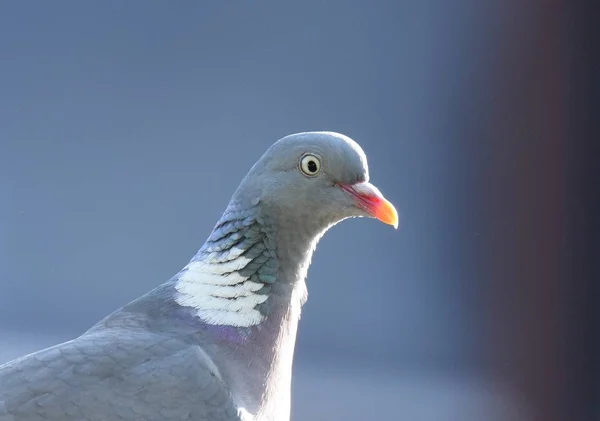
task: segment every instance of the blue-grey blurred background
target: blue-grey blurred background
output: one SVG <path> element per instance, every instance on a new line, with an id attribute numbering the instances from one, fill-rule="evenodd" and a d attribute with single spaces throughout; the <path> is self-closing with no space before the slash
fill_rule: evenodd
<path id="1" fill-rule="evenodd" d="M 592 210 L 593 139 L 586 93 L 595 90 L 587 54 L 590 41 L 585 10 L 574 2 L 445 0 L 379 1 L 338 0 L 289 2 L 207 1 L 107 1 L 0 2 L 0 362 L 77 336 L 105 315 L 162 282 L 184 266 L 209 233 L 241 178 L 269 145 L 288 133 L 311 130 L 337 130 L 359 141 L 369 157 L 372 180 L 401 211 L 400 231 L 369 220 L 354 220 L 335 227 L 320 243 L 308 276 L 309 300 L 303 311 L 297 348 L 293 394 L 293 420 L 553 421 L 594 419 L 599 402 L 598 286 L 591 282 L 598 273 L 598 213 Z"/>

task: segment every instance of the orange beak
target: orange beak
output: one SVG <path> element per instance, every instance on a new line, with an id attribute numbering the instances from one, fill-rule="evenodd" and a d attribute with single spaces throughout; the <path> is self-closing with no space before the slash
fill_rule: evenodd
<path id="1" fill-rule="evenodd" d="M 358 206 L 367 211 L 370 215 L 384 223 L 394 226 L 394 228 L 398 229 L 398 214 L 395 208 L 381 193 L 375 186 L 367 182 L 350 185 L 340 185 L 341 188 L 357 200 Z"/>

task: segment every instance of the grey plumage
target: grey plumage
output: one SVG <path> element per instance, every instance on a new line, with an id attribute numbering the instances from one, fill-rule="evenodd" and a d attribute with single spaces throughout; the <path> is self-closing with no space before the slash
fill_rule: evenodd
<path id="1" fill-rule="evenodd" d="M 234 194 L 225 212 L 204 244 L 186 267 L 167 282 L 110 315 L 78 338 L 15 360 L 0 366 L 0 421 L 115 421 L 119 420 L 278 421 L 289 419 L 292 360 L 300 308 L 306 297 L 304 280 L 316 242 L 330 226 L 348 217 L 369 216 L 396 225 L 397 217 L 393 208 L 368 181 L 367 163 L 363 152 L 353 140 L 335 133 L 313 132 L 288 136 L 275 143 L 252 168 Z"/>
<path id="2" fill-rule="evenodd" d="M 1 388 L 0 421 L 24 420 L 189 420 L 238 420 L 237 411 L 218 373 L 211 369 L 206 356 L 200 347 L 184 340 L 148 331 L 131 329 L 111 329 L 82 336 L 78 339 L 39 352 L 12 362 L 2 367 L 0 384 Z"/>

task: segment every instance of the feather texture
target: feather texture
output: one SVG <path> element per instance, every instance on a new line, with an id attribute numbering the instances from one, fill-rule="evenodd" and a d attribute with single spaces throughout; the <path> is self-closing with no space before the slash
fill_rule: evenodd
<path id="1" fill-rule="evenodd" d="M 248 327 L 261 323 L 266 317 L 266 307 L 261 305 L 269 299 L 267 286 L 275 281 L 278 267 L 275 251 L 271 247 L 268 235 L 258 216 L 257 207 L 253 207 L 248 210 L 237 210 L 227 211 L 216 226 L 206 242 L 189 264 L 177 275 L 175 287 L 179 294 L 176 298 L 177 303 L 183 306 L 194 308 L 201 319 L 208 324 Z"/>

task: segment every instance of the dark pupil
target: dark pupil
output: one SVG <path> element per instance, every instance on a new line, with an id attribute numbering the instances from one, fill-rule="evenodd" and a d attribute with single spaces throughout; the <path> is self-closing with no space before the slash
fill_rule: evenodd
<path id="1" fill-rule="evenodd" d="M 313 173 L 317 171 L 317 163 L 316 165 L 315 161 L 311 160 L 312 161 L 309 161 L 307 165 L 308 169 L 311 173 Z"/>

